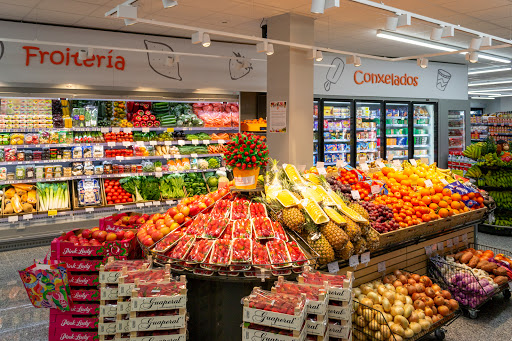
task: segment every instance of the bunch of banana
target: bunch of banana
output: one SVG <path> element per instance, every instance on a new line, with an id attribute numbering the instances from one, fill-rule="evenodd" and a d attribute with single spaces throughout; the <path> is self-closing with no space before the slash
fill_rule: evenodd
<path id="1" fill-rule="evenodd" d="M 512 192 L 510 191 L 490 191 L 489 194 L 495 201 L 498 208 L 501 208 L 512 209 Z"/>
<path id="2" fill-rule="evenodd" d="M 443 179 L 443 178 L 449 183 L 454 182 L 455 180 L 453 177 L 453 175 L 452 170 L 448 169 L 436 168 L 436 169 L 435 173 L 438 178 Z"/>
<path id="3" fill-rule="evenodd" d="M 512 172 L 508 170 L 501 169 L 496 171 L 488 171 L 487 174 L 483 175 L 479 178 L 477 182 L 479 186 L 487 186 L 503 188 L 512 187 Z"/>
<path id="4" fill-rule="evenodd" d="M 473 164 L 466 172 L 466 177 L 476 178 L 480 178 L 483 174 L 480 168 L 475 164 Z"/>
<path id="5" fill-rule="evenodd" d="M 491 167 L 495 166 L 502 167 L 506 165 L 496 154 L 497 153 L 489 153 L 483 156 L 483 160 L 478 162 L 477 165 L 482 166 Z"/>
<path id="6" fill-rule="evenodd" d="M 484 147 L 486 147 L 486 143 L 482 142 L 477 142 L 479 143 L 472 144 L 466 148 L 463 152 L 463 155 L 469 158 L 476 160 L 482 157 L 482 152 Z"/>

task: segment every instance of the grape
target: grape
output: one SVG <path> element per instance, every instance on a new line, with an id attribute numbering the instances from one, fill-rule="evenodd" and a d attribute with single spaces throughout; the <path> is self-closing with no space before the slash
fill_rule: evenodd
<path id="1" fill-rule="evenodd" d="M 368 211 L 370 218 L 372 228 L 373 228 L 380 233 L 390 232 L 398 229 L 399 225 L 394 219 L 393 210 L 390 208 L 384 205 L 375 204 L 371 202 L 362 202 L 361 205 Z"/>

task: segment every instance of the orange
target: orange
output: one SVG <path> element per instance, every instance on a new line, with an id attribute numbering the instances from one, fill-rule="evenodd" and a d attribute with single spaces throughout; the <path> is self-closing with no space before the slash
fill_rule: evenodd
<path id="1" fill-rule="evenodd" d="M 431 216 L 428 214 L 423 214 L 422 217 L 421 217 L 424 222 L 429 222 L 431 220 Z"/>
<path id="2" fill-rule="evenodd" d="M 438 184 L 434 185 L 433 187 L 436 193 L 442 193 L 443 189 L 443 186 L 442 186 Z"/>
<path id="3" fill-rule="evenodd" d="M 455 209 L 452 210 L 452 211 L 454 215 L 459 214 L 459 210 Z"/>
<path id="4" fill-rule="evenodd" d="M 433 204 L 432 202 L 429 206 L 430 209 L 435 210 L 440 207 L 438 205 L 438 204 L 433 202 Z"/>
<path id="5" fill-rule="evenodd" d="M 451 204 L 452 201 L 451 196 L 443 196 L 443 200 L 447 202 L 449 204 Z"/>
<path id="6" fill-rule="evenodd" d="M 444 218 L 448 217 L 449 213 L 449 211 L 445 208 L 441 208 L 438 213 L 441 218 Z"/>
<path id="7" fill-rule="evenodd" d="M 469 210 L 469 209 L 466 205 L 464 208 L 464 212 L 468 212 Z"/>
<path id="8" fill-rule="evenodd" d="M 455 201 L 461 201 L 462 198 L 460 194 L 459 193 L 455 193 L 451 195 L 452 200 Z"/>
<path id="9" fill-rule="evenodd" d="M 412 201 L 411 200 L 411 197 L 407 195 L 403 197 L 403 201 L 408 202 Z"/>
<path id="10" fill-rule="evenodd" d="M 465 195 L 461 197 L 461 200 L 466 201 L 470 200 L 469 199 L 469 196 L 467 195 Z"/>
<path id="11" fill-rule="evenodd" d="M 430 195 L 432 195 L 436 194 L 435 190 L 432 186 L 430 189 L 429 187 Z"/>
<path id="12" fill-rule="evenodd" d="M 468 193 L 469 200 L 470 199 L 474 199 L 475 197 L 475 193 L 471 192 L 472 193 Z"/>
<path id="13" fill-rule="evenodd" d="M 461 207 L 459 202 L 458 201 L 454 201 L 450 204 L 451 208 L 454 208 L 452 209 L 457 210 Z"/>
<path id="14" fill-rule="evenodd" d="M 388 167 L 384 167 L 383 169 L 382 167 L 382 173 L 386 176 L 390 173 L 394 171 L 393 168 Z"/>
<path id="15" fill-rule="evenodd" d="M 429 196 L 430 194 L 430 193 L 429 189 L 425 188 L 422 188 L 419 192 L 421 196 Z"/>
<path id="16" fill-rule="evenodd" d="M 411 181 L 407 179 L 405 179 L 401 181 L 401 184 L 405 186 L 411 186 Z"/>
<path id="17" fill-rule="evenodd" d="M 413 173 L 412 169 L 408 168 L 406 168 L 405 170 L 404 168 L 403 174 L 407 176 L 408 177 L 412 175 Z"/>
<path id="18" fill-rule="evenodd" d="M 420 178 L 418 178 L 417 182 L 417 186 L 423 187 L 425 186 L 424 179 Z"/>
<path id="19" fill-rule="evenodd" d="M 429 196 L 424 196 L 422 199 L 422 200 L 426 205 L 430 205 L 431 203 L 431 197 Z"/>
<path id="20" fill-rule="evenodd" d="M 447 208 L 448 207 L 448 203 L 446 201 L 442 200 L 440 202 L 439 200 L 439 204 L 438 202 L 439 207 L 443 208 Z"/>
<path id="21" fill-rule="evenodd" d="M 451 196 L 452 193 L 451 190 L 445 188 L 442 192 L 443 196 Z"/>
<path id="22" fill-rule="evenodd" d="M 483 204 L 484 200 L 484 198 L 483 197 L 480 197 L 476 198 L 476 201 L 481 204 Z"/>
<path id="23" fill-rule="evenodd" d="M 449 216 L 453 216 L 454 213 L 453 210 L 448 209 L 449 215 Z"/>
<path id="24" fill-rule="evenodd" d="M 439 218 L 437 214 L 434 212 L 430 212 L 429 214 L 431 218 L 431 220 L 435 220 Z"/>
<path id="25" fill-rule="evenodd" d="M 441 199 L 440 195 L 436 195 L 438 194 L 435 195 L 431 197 L 432 202 L 438 204 Z"/>

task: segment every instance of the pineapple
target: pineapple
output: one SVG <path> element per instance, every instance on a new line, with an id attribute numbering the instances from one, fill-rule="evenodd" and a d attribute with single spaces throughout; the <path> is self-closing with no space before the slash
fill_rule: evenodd
<path id="1" fill-rule="evenodd" d="M 379 247 L 380 243 L 379 233 L 375 230 L 372 227 L 371 229 L 370 227 L 369 232 L 366 236 L 366 243 L 369 250 L 371 251 L 375 250 Z"/>
<path id="2" fill-rule="evenodd" d="M 320 226 L 320 231 L 328 241 L 334 250 L 337 251 L 341 249 L 349 240 L 348 235 L 344 232 L 342 228 L 336 224 L 331 220 L 327 224 Z"/>
<path id="3" fill-rule="evenodd" d="M 282 219 L 285 226 L 290 229 L 299 232 L 302 230 L 302 226 L 305 222 L 305 218 L 303 214 L 299 208 L 295 207 L 292 207 L 288 208 L 284 208 L 282 211 Z"/>
<path id="4" fill-rule="evenodd" d="M 362 206 L 357 203 L 354 202 L 350 204 L 349 205 L 348 207 L 360 214 L 363 217 L 367 220 L 371 219 L 370 218 L 368 213 Z"/>
<path id="5" fill-rule="evenodd" d="M 359 254 L 363 253 L 366 249 L 367 247 L 367 243 L 365 239 L 364 238 L 360 238 L 357 242 L 353 244 L 354 248 L 354 252 L 355 254 Z"/>
<path id="6" fill-rule="evenodd" d="M 309 234 L 306 240 L 312 249 L 317 252 L 319 256 L 318 261 L 319 264 L 326 264 L 331 262 L 335 260 L 335 254 L 333 249 L 326 238 L 319 232 L 315 233 Z"/>
<path id="7" fill-rule="evenodd" d="M 356 242 L 361 238 L 362 232 L 360 227 L 354 221 L 347 217 L 347 219 L 346 217 L 347 223 L 345 227 L 345 231 L 349 238 L 351 242 Z"/>
<path id="8" fill-rule="evenodd" d="M 354 253 L 354 245 L 349 241 L 340 251 L 336 253 L 336 257 L 344 260 L 348 260 Z"/>

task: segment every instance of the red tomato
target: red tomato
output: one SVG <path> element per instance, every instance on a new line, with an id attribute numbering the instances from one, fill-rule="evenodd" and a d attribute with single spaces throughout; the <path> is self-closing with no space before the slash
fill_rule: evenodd
<path id="1" fill-rule="evenodd" d="M 114 202 L 112 201 L 108 201 L 108 204 L 114 204 Z"/>
<path id="2" fill-rule="evenodd" d="M 113 198 L 109 195 L 106 197 L 107 201 L 111 201 L 112 199 Z"/>
<path id="3" fill-rule="evenodd" d="M 126 199 L 124 197 L 121 201 L 121 203 L 126 203 Z"/>
<path id="4" fill-rule="evenodd" d="M 122 202 L 119 200 L 115 200 L 115 202 L 116 204 Z"/>
<path id="5" fill-rule="evenodd" d="M 112 200 L 117 200 L 118 198 L 118 196 L 116 195 L 112 195 L 111 199 L 112 197 Z"/>
<path id="6" fill-rule="evenodd" d="M 127 199 L 127 202 L 132 202 L 133 201 L 131 197 Z"/>

